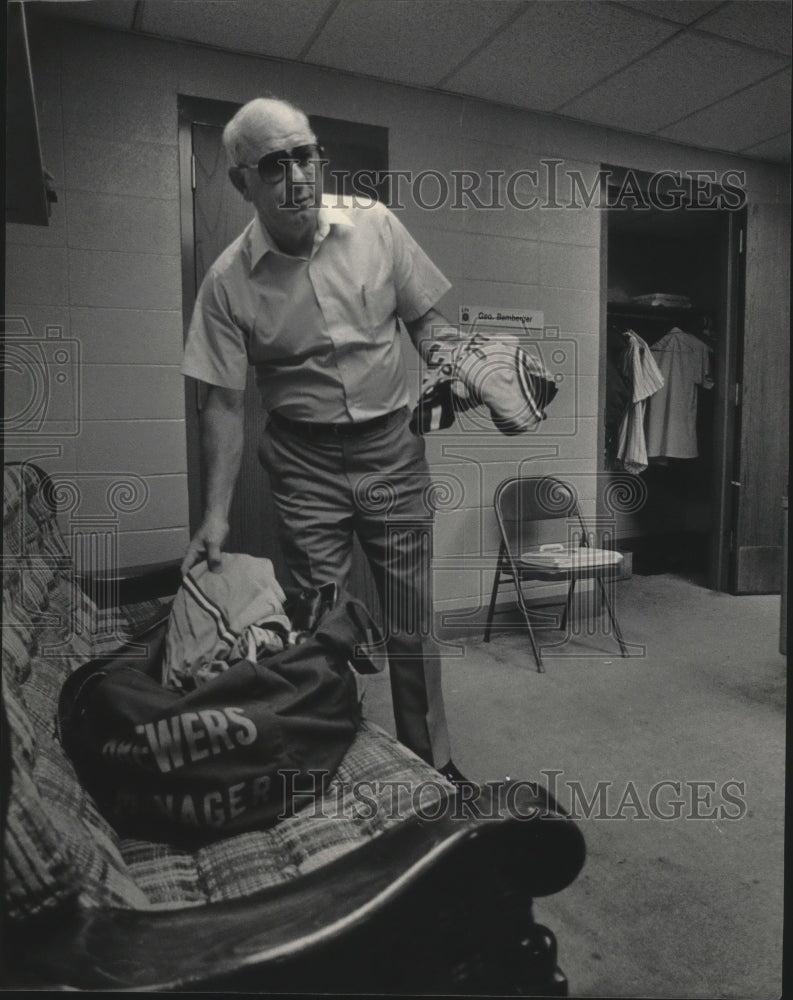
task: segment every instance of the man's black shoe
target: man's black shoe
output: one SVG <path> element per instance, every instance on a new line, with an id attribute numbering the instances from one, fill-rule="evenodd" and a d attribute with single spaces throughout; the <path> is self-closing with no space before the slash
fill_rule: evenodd
<path id="1" fill-rule="evenodd" d="M 479 786 L 474 782 L 463 775 L 456 766 L 452 760 L 449 760 L 446 765 L 438 769 L 440 774 L 449 781 L 458 787 L 470 787 L 479 790 Z"/>

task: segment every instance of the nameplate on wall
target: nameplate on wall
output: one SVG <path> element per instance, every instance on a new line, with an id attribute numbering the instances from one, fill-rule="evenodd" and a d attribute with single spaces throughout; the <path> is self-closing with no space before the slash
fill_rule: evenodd
<path id="1" fill-rule="evenodd" d="M 519 308 L 503 306 L 460 305 L 459 310 L 459 323 L 461 328 L 466 328 L 470 330 L 486 328 L 512 329 L 525 331 L 532 330 L 542 332 L 544 325 L 544 315 L 542 310 Z"/>

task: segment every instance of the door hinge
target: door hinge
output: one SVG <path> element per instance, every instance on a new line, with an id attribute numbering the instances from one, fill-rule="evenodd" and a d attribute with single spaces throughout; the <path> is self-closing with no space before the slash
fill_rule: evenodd
<path id="1" fill-rule="evenodd" d="M 734 403 L 735 407 L 740 406 L 741 400 L 741 383 L 736 382 L 734 386 Z"/>
<path id="2" fill-rule="evenodd" d="M 196 187 L 196 164 L 195 155 L 191 153 L 191 190 L 195 191 Z"/>
<path id="3" fill-rule="evenodd" d="M 732 486 L 740 488 L 742 484 L 741 483 L 740 481 L 732 480 L 729 481 Z"/>
<path id="4" fill-rule="evenodd" d="M 744 251 L 744 231 L 742 228 L 739 232 L 739 254 L 742 254 Z"/>

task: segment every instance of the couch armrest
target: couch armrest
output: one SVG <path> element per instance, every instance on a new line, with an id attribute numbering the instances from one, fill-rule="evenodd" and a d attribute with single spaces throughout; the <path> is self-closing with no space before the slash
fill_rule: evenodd
<path id="1" fill-rule="evenodd" d="M 412 818 L 320 869 L 246 899 L 175 911 L 83 910 L 69 915 L 47 933 L 23 933 L 14 947 L 28 973 L 18 972 L 14 986 L 82 989 L 165 990 L 250 988 L 268 992 L 390 992 L 395 990 L 477 992 L 523 991 L 538 974 L 540 992 L 557 992 L 552 983 L 558 982 L 553 935 L 532 921 L 532 895 L 560 889 L 574 880 L 584 861 L 583 836 L 574 824 L 556 816 L 525 821 L 514 817 L 486 819 L 456 814 L 451 809 L 437 821 Z"/>
<path id="2" fill-rule="evenodd" d="M 77 576 L 81 587 L 99 607 L 132 604 L 157 598 L 172 596 L 176 593 L 181 583 L 180 561 L 171 560 L 111 571 L 97 571 Z"/>

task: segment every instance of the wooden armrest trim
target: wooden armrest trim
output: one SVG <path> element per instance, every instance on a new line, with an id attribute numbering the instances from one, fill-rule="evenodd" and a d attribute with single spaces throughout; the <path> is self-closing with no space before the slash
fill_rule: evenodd
<path id="1" fill-rule="evenodd" d="M 175 595 L 181 583 L 180 561 L 166 561 L 133 567 L 104 571 L 100 570 L 80 575 L 78 579 L 79 585 L 102 607 L 116 602 L 120 605 L 135 603 L 147 600 Z"/>
<path id="2" fill-rule="evenodd" d="M 175 560 L 157 561 L 159 562 L 138 565 L 130 567 L 124 567 L 111 571 L 99 571 L 86 574 L 89 578 L 104 580 L 115 579 L 121 581 L 142 579 L 148 576 L 158 575 L 164 573 L 178 573 L 180 568 L 180 562 Z"/>
<path id="3" fill-rule="evenodd" d="M 246 899 L 176 910 L 143 911 L 111 909 L 81 910 L 75 919 L 64 921 L 48 940 L 34 934 L 36 953 L 31 953 L 30 934 L 21 942 L 27 954 L 26 965 L 41 979 L 73 989 L 112 989 L 181 990 L 255 968 L 258 977 L 296 957 L 304 964 L 318 948 L 344 940 L 351 930 L 367 923 L 458 851 L 463 888 L 466 884 L 468 849 L 487 854 L 488 864 L 509 865 L 509 882 L 518 884 L 530 907 L 531 892 L 526 875 L 532 865 L 533 841 L 529 828 L 537 825 L 512 818 L 482 819 L 454 815 L 451 808 L 439 820 L 410 819 L 323 867 Z"/>
<path id="4" fill-rule="evenodd" d="M 446 819 L 432 824 L 413 818 L 331 863 L 290 882 L 280 884 L 248 898 L 174 910 L 81 909 L 61 922 L 48 941 L 36 933 L 35 953 L 27 946 L 26 966 L 51 985 L 75 989 L 119 989 L 174 990 L 248 966 L 273 963 L 337 937 L 387 903 L 472 833 L 470 820 L 453 821 L 451 833 Z"/>

